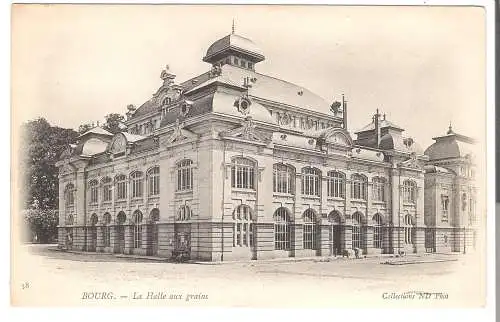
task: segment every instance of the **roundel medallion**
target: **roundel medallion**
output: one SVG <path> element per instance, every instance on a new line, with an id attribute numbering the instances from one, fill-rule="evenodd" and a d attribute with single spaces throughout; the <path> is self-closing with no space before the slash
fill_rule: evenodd
<path id="1" fill-rule="evenodd" d="M 245 115 L 248 115 L 251 103 L 251 102 L 249 98 L 245 96 L 241 97 L 235 102 L 235 104 L 239 112 Z"/>

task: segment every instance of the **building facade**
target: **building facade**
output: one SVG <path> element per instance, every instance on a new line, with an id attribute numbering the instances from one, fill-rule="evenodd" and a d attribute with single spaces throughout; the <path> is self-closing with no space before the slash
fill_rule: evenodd
<path id="1" fill-rule="evenodd" d="M 162 84 L 151 98 L 139 107 L 128 106 L 126 131 L 114 135 L 98 127 L 83 134 L 62 154 L 59 163 L 59 247 L 83 251 L 132 254 L 172 258 L 181 254 L 192 259 L 211 261 L 340 255 L 344 250 L 358 248 L 365 254 L 418 253 L 429 251 L 458 251 L 468 242 L 472 248 L 473 220 L 469 220 L 475 191 L 472 177 L 460 172 L 462 168 L 473 171 L 473 158 L 461 150 L 462 143 L 473 144 L 472 139 L 453 133 L 439 138 L 424 152 L 415 140 L 404 135 L 404 129 L 376 112 L 367 126 L 351 134 L 347 128 L 347 104 L 344 99 L 330 103 L 303 87 L 257 72 L 257 65 L 266 59 L 263 53 L 251 40 L 233 33 L 212 43 L 202 60 L 211 65 L 207 72 L 181 83 L 175 83 L 175 75 L 167 68 L 161 72 Z M 450 140 L 459 145 L 458 152 L 445 146 Z M 470 205 L 464 208 L 462 198 Z"/>

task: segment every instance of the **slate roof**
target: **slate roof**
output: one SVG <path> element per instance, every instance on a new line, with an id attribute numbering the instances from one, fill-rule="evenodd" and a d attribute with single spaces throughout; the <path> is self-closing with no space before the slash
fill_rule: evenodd
<path id="1" fill-rule="evenodd" d="M 90 134 L 95 134 L 109 136 L 113 136 L 113 134 L 106 130 L 102 128 L 97 126 L 87 131 L 79 136 L 77 137 L 80 138 L 86 136 Z"/>
<path id="2" fill-rule="evenodd" d="M 399 126 L 394 123 L 387 120 L 380 120 L 379 123 L 379 127 L 382 128 L 380 129 L 389 127 L 401 130 L 405 130 L 403 128 Z M 355 132 L 356 133 L 357 133 L 376 130 L 375 129 L 375 124 L 373 120 L 371 123 L 365 126 L 361 129 Z"/>
<path id="3" fill-rule="evenodd" d="M 252 56 L 256 62 L 261 61 L 265 59 L 264 55 L 261 49 L 251 40 L 245 37 L 235 34 L 230 34 L 216 41 L 209 47 L 203 60 L 206 61 L 211 61 L 211 58 L 223 53 L 229 50 L 233 50 Z"/>

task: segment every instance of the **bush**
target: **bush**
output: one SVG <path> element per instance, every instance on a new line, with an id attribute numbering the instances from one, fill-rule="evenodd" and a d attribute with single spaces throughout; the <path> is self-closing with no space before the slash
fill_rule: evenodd
<path id="1" fill-rule="evenodd" d="M 40 209 L 30 209 L 24 211 L 24 218 L 26 225 L 30 232 L 32 237 L 32 241 L 38 243 L 51 243 L 58 240 L 57 239 L 58 212 L 56 210 L 48 209 L 44 210 Z"/>

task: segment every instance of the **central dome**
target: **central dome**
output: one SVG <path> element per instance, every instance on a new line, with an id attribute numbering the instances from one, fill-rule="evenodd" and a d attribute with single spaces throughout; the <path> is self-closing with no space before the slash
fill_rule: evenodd
<path id="1" fill-rule="evenodd" d="M 232 33 L 214 42 L 208 49 L 203 61 L 213 63 L 226 56 L 233 54 L 241 55 L 250 61 L 256 63 L 264 60 L 265 57 L 261 49 L 256 46 L 254 42 L 247 38 Z"/>

